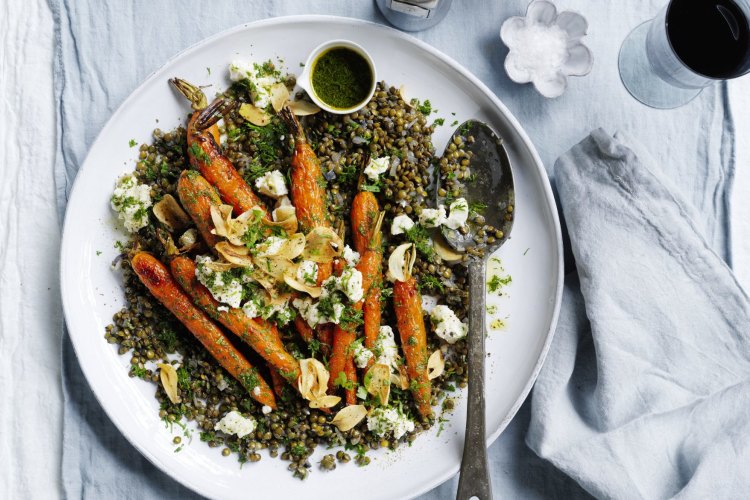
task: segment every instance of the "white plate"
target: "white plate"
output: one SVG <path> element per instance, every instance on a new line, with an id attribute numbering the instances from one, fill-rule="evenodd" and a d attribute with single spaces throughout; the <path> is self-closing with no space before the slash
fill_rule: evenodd
<path id="1" fill-rule="evenodd" d="M 373 463 L 362 469 L 351 463 L 331 473 L 320 472 L 316 465 L 325 451 L 319 449 L 311 459 L 313 471 L 305 482 L 292 478 L 285 462 L 265 456 L 258 464 L 240 465 L 196 439 L 177 454 L 170 434 L 159 418 L 153 385 L 127 376 L 128 356 L 121 356 L 103 339 L 104 329 L 124 301 L 119 273 L 108 266 L 117 253 L 112 244 L 122 235 L 109 208 L 109 199 L 116 176 L 133 168 L 138 149 L 128 147 L 128 141 L 148 142 L 152 128 L 170 129 L 184 121 L 189 105 L 168 86 L 168 77 L 179 76 L 196 83 L 227 87 L 226 65 L 235 58 L 262 60 L 281 57 L 289 71 L 297 72 L 311 49 L 330 38 L 348 38 L 366 47 L 375 60 L 380 78 L 395 86 L 406 85 L 409 95 L 429 100 L 446 121 L 433 138 L 439 152 L 450 135 L 451 121 L 475 118 L 488 122 L 505 140 L 515 173 L 517 212 L 511 240 L 498 252 L 513 280 L 506 298 L 488 298 L 488 302 L 498 304 L 508 327 L 490 332 L 487 342 L 487 441 L 492 442 L 509 423 L 533 384 L 550 343 L 559 308 L 563 277 L 560 227 L 548 179 L 536 151 L 514 117 L 485 86 L 461 66 L 433 48 L 398 31 L 368 22 L 334 17 L 300 16 L 272 19 L 243 25 L 205 40 L 178 55 L 150 77 L 122 104 L 101 132 L 79 172 L 67 208 L 61 254 L 61 280 L 63 304 L 70 335 L 85 376 L 109 417 L 134 446 L 165 473 L 205 496 L 224 498 L 346 498 L 399 498 L 416 496 L 440 484 L 458 472 L 463 440 L 465 397 L 438 438 L 438 426 L 401 451 L 372 453 Z"/>

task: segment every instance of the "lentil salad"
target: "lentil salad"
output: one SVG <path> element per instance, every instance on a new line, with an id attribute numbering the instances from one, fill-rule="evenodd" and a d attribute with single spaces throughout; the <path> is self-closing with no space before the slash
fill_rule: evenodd
<path id="1" fill-rule="evenodd" d="M 280 387 L 273 411 L 253 400 L 252 392 L 230 376 L 172 314 L 150 295 L 130 266 L 134 252 L 149 252 L 163 262 L 170 261 L 169 240 L 164 237 L 164 222 L 158 219 L 149 205 L 139 214 L 146 221 L 124 245 L 121 264 L 128 307 L 116 314 L 104 337 L 124 354 L 132 351 L 131 375 L 154 382 L 161 406 L 160 415 L 170 425 L 193 419 L 201 430 L 200 438 L 228 455 L 236 453 L 241 462 L 261 460 L 260 449 L 289 461 L 289 470 L 304 479 L 312 466 L 308 459 L 318 444 L 345 448 L 320 460 L 320 468 L 330 470 L 354 457 L 358 465 L 368 464 L 367 450 L 381 447 L 396 448 L 415 439 L 418 434 L 441 420 L 434 415 L 420 416 L 409 387 L 390 386 L 390 403 L 383 407 L 362 383 L 350 388 L 345 376 L 333 392 L 354 391 L 357 403 L 366 403 L 370 413 L 379 416 L 371 426 L 366 419 L 344 432 L 332 422 L 336 406 L 328 412 L 311 407 L 289 383 Z M 305 117 L 303 128 L 322 169 L 326 208 L 332 225 L 348 244 L 358 229 L 351 226 L 349 209 L 358 192 L 372 193 L 385 214 L 382 223 L 382 253 L 388 257 L 404 244 L 413 244 L 413 274 L 420 292 L 441 305 L 448 306 L 459 321 L 466 317 L 466 271 L 461 261 L 448 264 L 434 248 L 434 232 L 422 213 L 432 209 L 432 175 L 441 175 L 442 196 L 460 198 L 460 182 L 471 182 L 469 163 L 461 138 L 450 146 L 446 155 L 437 158 L 431 140 L 434 125 L 429 123 L 429 107 L 406 101 L 398 90 L 381 82 L 371 102 L 362 111 L 342 116 L 319 113 Z M 289 129 L 278 115 L 270 114 L 269 122 L 261 126 L 248 121 L 236 108 L 225 113 L 220 144 L 222 153 L 249 186 L 258 188 L 258 181 L 277 171 L 288 186 L 295 148 Z M 140 158 L 133 175 L 139 185 L 147 186 L 155 203 L 178 193 L 178 181 L 190 162 L 187 128 L 166 132 L 155 130 L 153 144 L 140 146 Z M 428 319 L 427 352 L 440 352 L 445 364 L 441 375 L 431 379 L 430 404 L 452 408 L 451 391 L 466 384 L 465 347 L 460 337 L 453 344 L 434 334 L 436 329 Z M 291 317 L 282 318 L 278 309 L 266 318 L 279 329 L 284 348 L 296 360 L 316 359 L 326 364 L 326 348 L 318 337 L 305 341 L 295 329 Z M 210 254 L 190 223 L 173 237 L 190 259 Z M 398 331 L 392 285 L 385 280 L 380 291 L 383 327 Z M 253 104 L 256 88 L 240 79 L 222 97 L 240 103 Z M 258 368 L 259 378 L 272 378 L 261 359 L 234 336 L 230 342 Z M 221 422 L 233 411 L 255 422 L 253 430 L 237 433 Z M 163 382 L 166 363 L 175 368 L 176 396 L 171 400 Z M 388 158 L 386 171 L 373 177 L 361 175 L 371 162 Z M 399 233 L 393 222 L 406 215 L 414 224 Z M 278 197 L 260 194 L 260 199 L 268 208 L 278 203 Z M 288 316 L 301 314 L 299 308 L 287 305 Z M 404 352 L 396 334 L 394 342 L 397 353 Z M 493 238 L 494 228 L 486 228 L 486 238 Z M 265 63 L 263 71 L 274 73 L 275 68 Z M 473 212 L 466 217 L 481 218 L 481 213 Z M 275 75 L 292 87 L 292 80 Z M 355 325 L 357 336 L 361 338 L 361 325 Z"/>

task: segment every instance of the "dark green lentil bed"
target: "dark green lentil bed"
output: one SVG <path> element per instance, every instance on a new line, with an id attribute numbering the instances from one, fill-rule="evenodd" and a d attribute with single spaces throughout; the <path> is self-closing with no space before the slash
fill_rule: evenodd
<path id="1" fill-rule="evenodd" d="M 405 413 L 415 421 L 415 430 L 398 440 L 381 438 L 367 430 L 365 421 L 344 434 L 328 423 L 333 416 L 312 409 L 290 389 L 278 403 L 278 409 L 265 416 L 260 407 L 207 353 L 185 328 L 149 294 L 129 267 L 128 254 L 139 248 L 163 257 L 163 248 L 157 237 L 157 221 L 149 210 L 150 223 L 126 242 L 116 244 L 123 252 L 115 263 L 122 271 L 126 303 L 106 329 L 105 338 L 123 355 L 131 352 L 130 376 L 153 382 L 164 425 L 182 427 L 184 436 L 173 439 L 178 451 L 193 434 L 184 423 L 192 420 L 199 428 L 199 438 L 228 456 L 236 453 L 241 463 L 261 461 L 261 449 L 290 463 L 288 467 L 295 477 L 306 478 L 312 465 L 308 459 L 318 445 L 345 447 L 323 457 L 318 466 L 327 471 L 353 459 L 360 466 L 370 463 L 366 451 L 383 447 L 394 449 L 415 439 L 419 433 L 444 420 L 441 412 L 435 421 L 419 420 L 408 392 L 392 387 L 391 404 L 401 404 Z M 362 111 L 348 115 L 316 114 L 302 121 L 328 181 L 328 204 L 335 223 L 348 226 L 348 207 L 355 192 L 365 155 L 398 157 L 395 175 L 383 174 L 379 185 L 370 186 L 388 215 L 384 230 L 387 255 L 405 236 L 390 237 L 389 220 L 403 212 L 415 219 L 423 208 L 432 206 L 433 192 L 432 171 L 441 171 L 441 184 L 458 193 L 468 159 L 463 150 L 463 141 L 454 144 L 446 157 L 437 158 L 431 140 L 433 127 L 419 106 L 406 105 L 395 88 L 380 83 L 372 100 Z M 293 145 L 284 126 L 275 117 L 267 127 L 255 127 L 233 113 L 225 118 L 225 153 L 249 183 L 270 169 L 288 171 Z M 177 178 L 186 165 L 184 128 L 168 132 L 154 130 L 152 144 L 142 145 L 135 173 L 140 182 L 150 185 L 155 202 L 165 194 L 175 192 Z M 450 267 L 443 264 L 426 243 L 426 234 L 407 234 L 420 251 L 414 268 L 422 293 L 442 297 L 460 318 L 465 318 L 468 296 L 466 267 L 460 264 Z M 453 409 L 452 391 L 466 386 L 466 344 L 462 340 L 449 348 L 444 374 L 433 382 L 433 405 L 442 404 L 443 412 Z M 180 403 L 172 405 L 160 384 L 158 372 L 144 367 L 147 362 L 159 362 L 175 352 L 183 357 L 178 371 Z M 214 427 L 224 414 L 233 409 L 254 417 L 258 424 L 255 432 L 241 439 L 214 431 Z M 280 328 L 288 350 L 299 359 L 315 356 L 290 327 Z M 388 282 L 384 288 L 383 323 L 395 327 Z M 247 88 L 235 83 L 225 94 L 235 99 L 248 102 Z M 257 366 L 264 367 L 261 359 L 238 341 L 234 344 Z M 438 337 L 428 334 L 429 353 L 441 346 Z"/>

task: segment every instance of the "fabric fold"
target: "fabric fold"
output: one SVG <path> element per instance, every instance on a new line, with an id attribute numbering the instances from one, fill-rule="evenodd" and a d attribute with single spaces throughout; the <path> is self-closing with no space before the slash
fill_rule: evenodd
<path id="1" fill-rule="evenodd" d="M 563 306 L 553 345 L 534 389 L 528 443 L 533 450 L 579 482 L 592 495 L 610 498 L 715 497 L 740 498 L 750 490 L 750 480 L 742 464 L 750 452 L 750 437 L 746 415 L 750 412 L 750 301 L 723 260 L 709 246 L 694 222 L 696 214 L 654 171 L 651 159 L 626 134 L 609 135 L 600 128 L 560 158 L 555 166 L 556 182 L 578 274 L 567 277 Z"/>

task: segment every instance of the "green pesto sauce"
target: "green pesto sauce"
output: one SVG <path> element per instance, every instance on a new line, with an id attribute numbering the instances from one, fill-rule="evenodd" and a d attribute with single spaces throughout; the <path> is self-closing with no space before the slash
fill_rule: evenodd
<path id="1" fill-rule="evenodd" d="M 313 89 L 318 98 L 330 106 L 341 109 L 347 109 L 361 103 L 367 98 L 373 82 L 373 73 L 367 61 L 359 54 L 351 49 L 339 47 L 328 50 L 319 56 L 313 64 L 312 73 L 312 83 Z"/>

